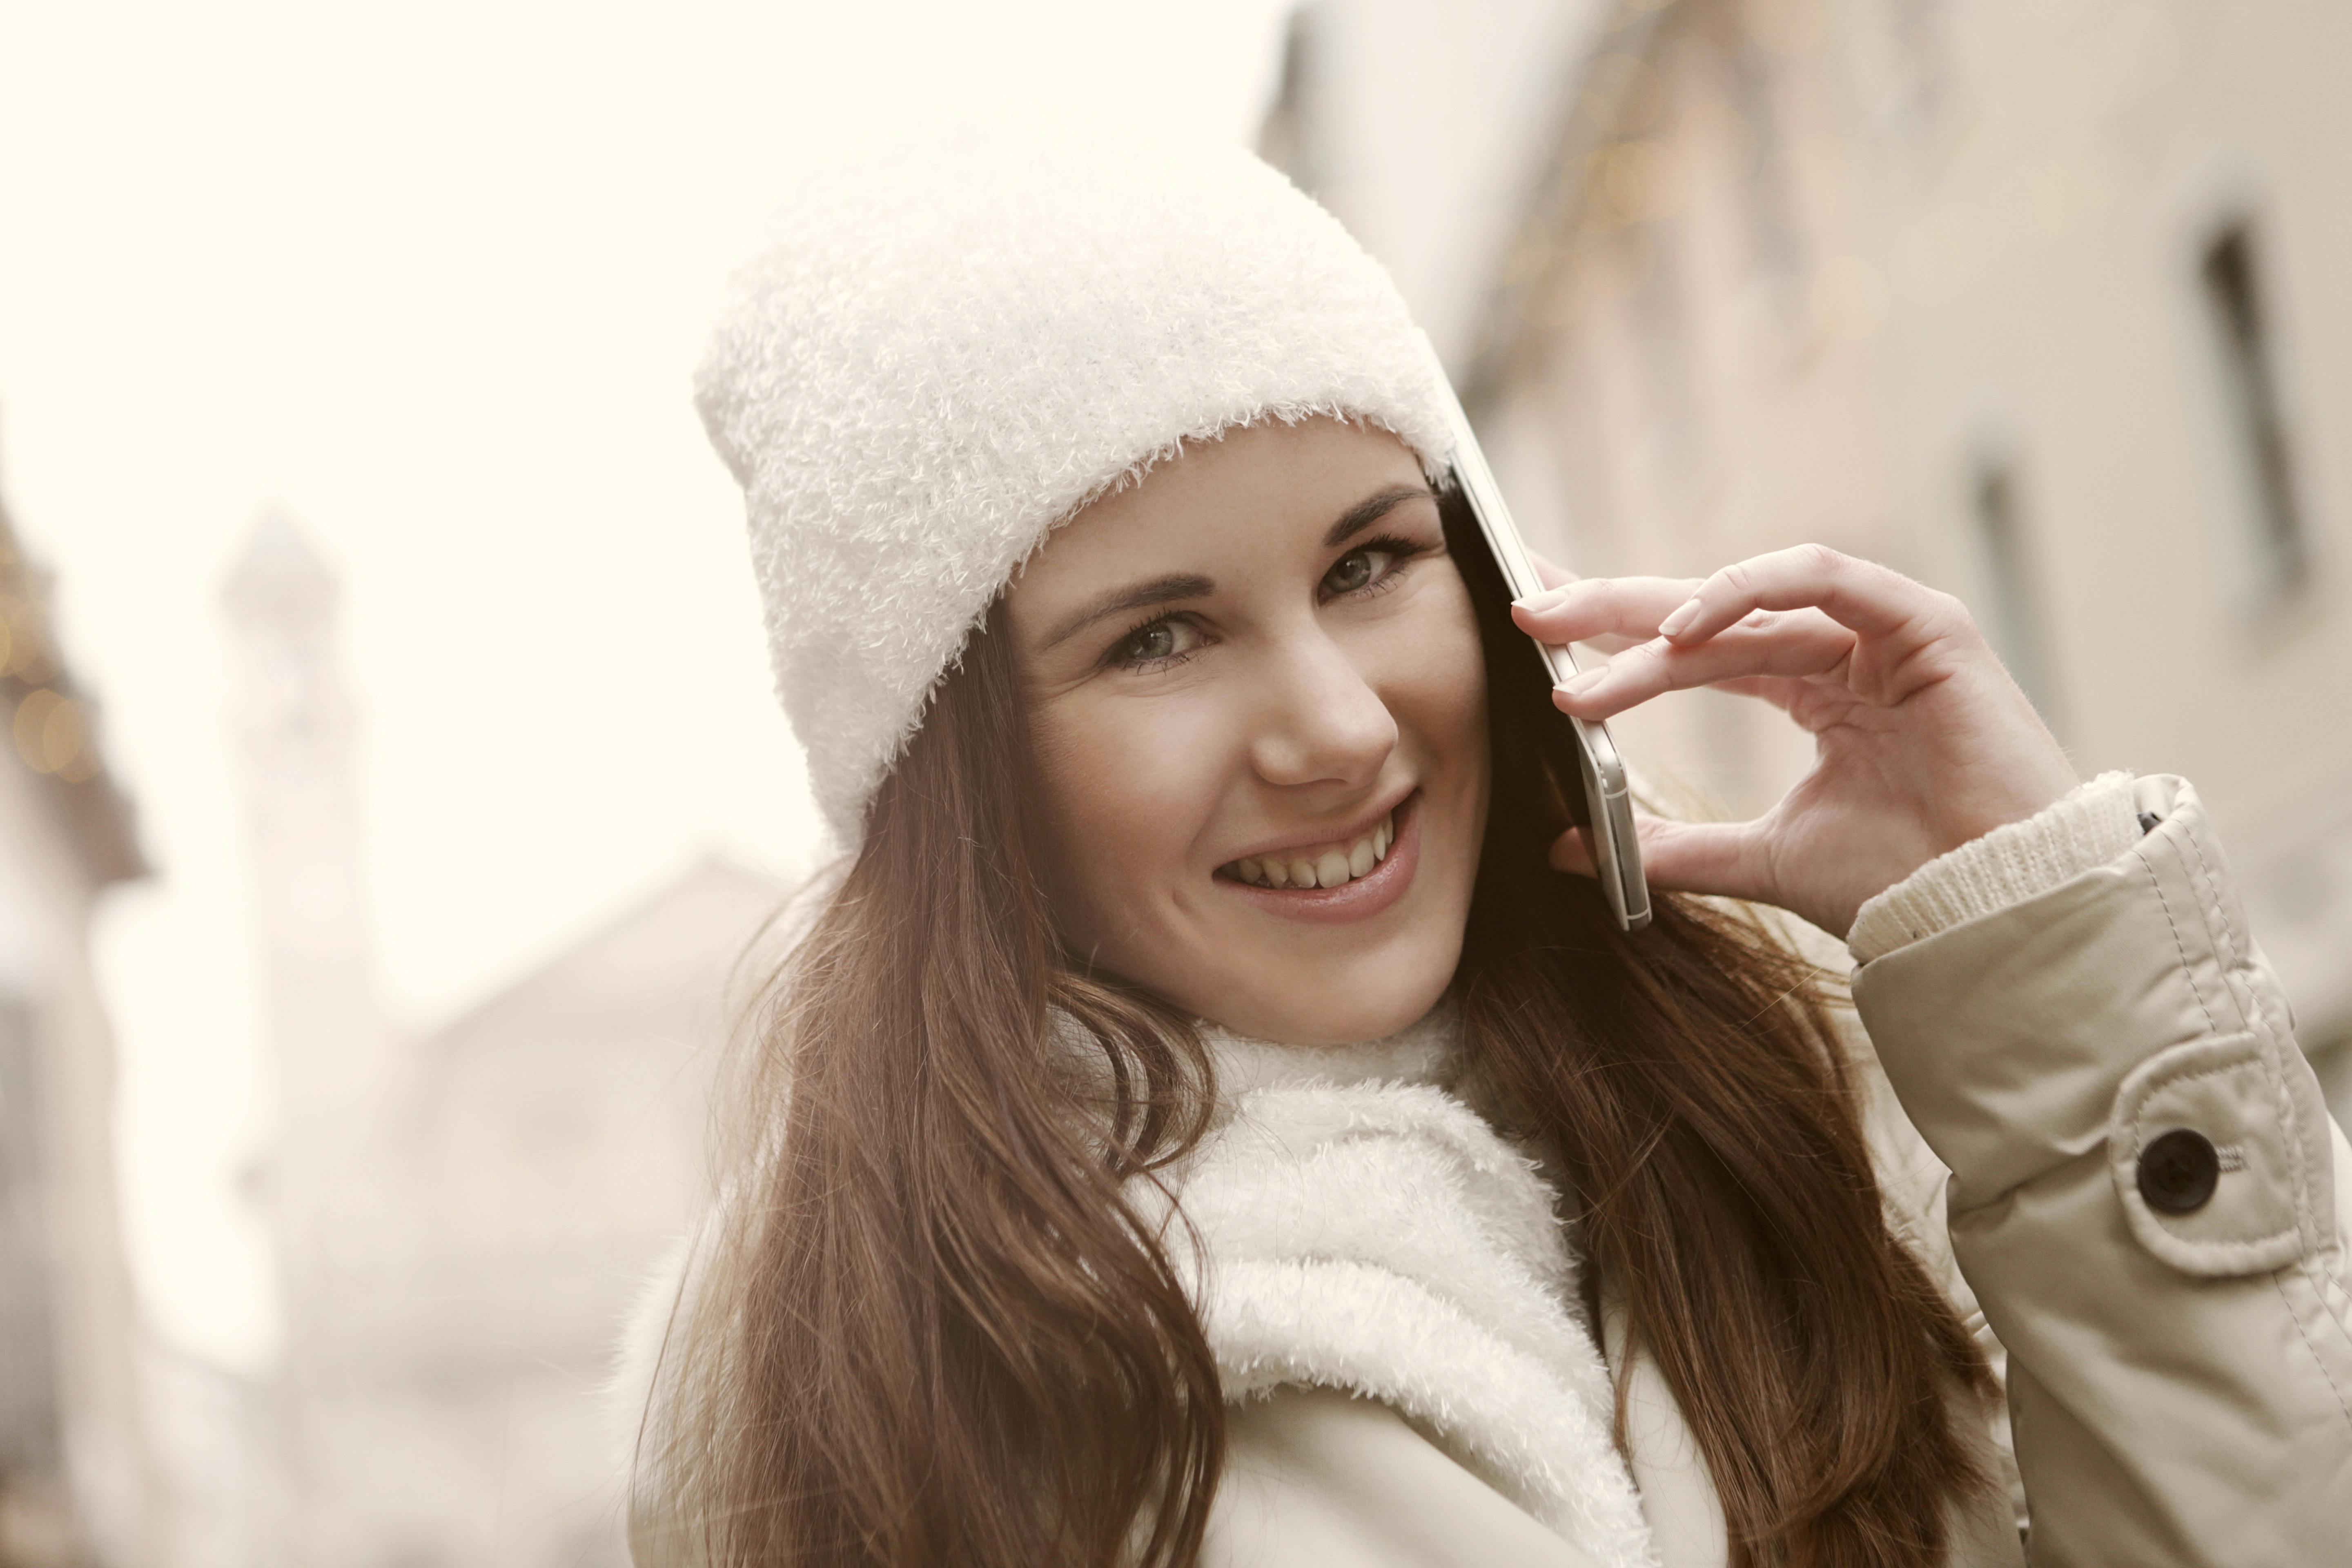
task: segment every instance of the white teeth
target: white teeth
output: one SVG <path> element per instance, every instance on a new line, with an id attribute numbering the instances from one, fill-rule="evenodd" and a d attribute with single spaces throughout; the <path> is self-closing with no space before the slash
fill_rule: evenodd
<path id="1" fill-rule="evenodd" d="M 1392 813 L 1367 834 L 1348 844 L 1319 849 L 1311 859 L 1304 854 L 1243 858 L 1230 864 L 1235 879 L 1254 885 L 1276 888 L 1333 888 L 1366 875 L 1385 859 L 1394 842 L 1395 833 Z"/>

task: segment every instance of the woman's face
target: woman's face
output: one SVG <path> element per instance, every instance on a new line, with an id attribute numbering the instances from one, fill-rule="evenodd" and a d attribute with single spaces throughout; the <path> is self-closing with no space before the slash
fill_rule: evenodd
<path id="1" fill-rule="evenodd" d="M 1009 590 L 1007 605 L 1053 827 L 1059 923 L 1076 952 L 1192 1012 L 1253 1037 L 1306 1046 L 1372 1039 L 1412 1023 L 1440 997 L 1457 963 L 1484 826 L 1487 782 L 1483 668 L 1470 600 L 1445 551 L 1436 503 L 1412 453 L 1392 436 L 1329 420 L 1256 426 L 1190 448 L 1132 489 L 1095 504 L 1053 535 Z"/>

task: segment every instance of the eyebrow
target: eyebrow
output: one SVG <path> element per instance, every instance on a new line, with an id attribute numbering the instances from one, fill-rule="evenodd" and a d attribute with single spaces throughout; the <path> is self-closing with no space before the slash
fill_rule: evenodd
<path id="1" fill-rule="evenodd" d="M 1435 499 L 1428 487 L 1400 484 L 1379 491 L 1359 502 L 1341 515 L 1325 535 L 1322 543 L 1326 550 L 1339 547 L 1378 521 L 1399 505 L 1416 499 Z"/>
<path id="2" fill-rule="evenodd" d="M 1216 591 L 1213 579 L 1198 574 L 1172 574 L 1117 589 L 1087 604 L 1059 624 L 1039 646 L 1040 652 L 1051 649 L 1098 620 L 1124 612 L 1207 596 Z M 1372 494 L 1343 512 L 1323 537 L 1322 549 L 1339 548 L 1407 500 L 1433 496 L 1428 488 L 1397 484 Z"/>
<path id="3" fill-rule="evenodd" d="M 1040 651 L 1051 649 L 1097 621 L 1122 612 L 1209 595 L 1214 592 L 1213 580 L 1197 574 L 1175 574 L 1121 588 L 1093 601 L 1059 624 L 1040 646 Z"/>

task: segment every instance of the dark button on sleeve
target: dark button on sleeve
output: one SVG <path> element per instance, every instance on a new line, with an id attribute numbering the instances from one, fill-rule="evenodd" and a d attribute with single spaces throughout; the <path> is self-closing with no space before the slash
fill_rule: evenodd
<path id="1" fill-rule="evenodd" d="M 2138 1190 L 2151 1208 L 2168 1214 L 2188 1214 L 2201 1208 L 2214 1194 L 2220 1173 L 2220 1160 L 2214 1145 L 2203 1135 L 2189 1129 L 2175 1129 L 2158 1137 L 2142 1151 L 2137 1163 L 2137 1178 Z"/>

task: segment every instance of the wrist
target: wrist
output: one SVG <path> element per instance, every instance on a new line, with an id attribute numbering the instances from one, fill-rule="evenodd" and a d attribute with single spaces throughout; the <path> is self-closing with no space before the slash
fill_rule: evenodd
<path id="1" fill-rule="evenodd" d="M 1848 934 L 1848 946 L 1863 963 L 1939 931 L 2030 899 L 2111 859 L 2137 839 L 2139 829 L 2131 793 L 2134 775 L 2117 771 L 2067 791 L 2025 818 L 2000 825 L 1935 858 L 1862 905 Z"/>

